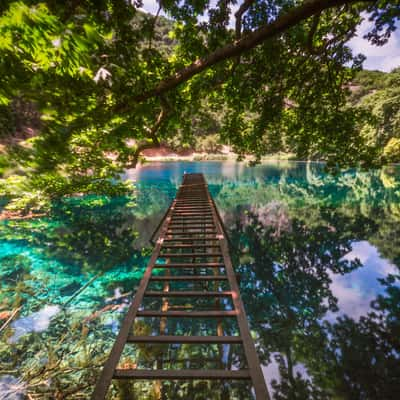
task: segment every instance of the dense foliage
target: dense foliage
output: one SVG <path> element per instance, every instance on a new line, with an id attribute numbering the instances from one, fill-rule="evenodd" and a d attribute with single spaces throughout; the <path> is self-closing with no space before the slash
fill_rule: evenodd
<path id="1" fill-rule="evenodd" d="M 213 125 L 212 115 L 218 115 L 218 135 L 223 142 L 230 144 L 239 155 L 252 154 L 256 160 L 265 153 L 278 150 L 293 151 L 298 157 L 327 159 L 332 165 L 369 164 L 396 159 L 397 142 L 386 137 L 376 142 L 360 132 L 360 123 L 366 116 L 364 110 L 348 106 L 345 87 L 360 67 L 364 57 L 352 54 L 346 42 L 354 35 L 365 11 L 375 23 L 368 40 L 383 45 L 394 28 L 400 9 L 398 0 L 360 1 L 349 0 L 311 1 L 284 0 L 264 1 L 222 1 L 215 3 L 206 1 L 160 2 L 160 10 L 167 18 L 140 13 L 141 1 L 129 2 L 119 0 L 67 1 L 2 1 L 0 23 L 0 73 L 2 77 L 0 92 L 0 137 L 16 120 L 16 111 L 30 109 L 38 124 L 33 132 L 16 135 L 26 140 L 2 140 L 8 149 L 0 148 L 0 173 L 12 159 L 11 172 L 18 175 L 2 185 L 10 197 L 19 197 L 28 191 L 33 198 L 14 206 L 30 208 L 39 199 L 56 198 L 64 194 L 109 192 L 117 195 L 129 189 L 120 181 L 119 174 L 124 168 L 135 165 L 142 149 L 158 146 L 163 141 L 194 144 L 194 134 Z M 19 127 L 28 125 L 20 121 Z"/>
<path id="2" fill-rule="evenodd" d="M 387 74 L 378 72 L 364 71 L 358 74 L 353 82 L 353 87 L 350 99 L 352 104 L 367 111 L 370 118 L 365 124 L 361 126 L 361 134 L 370 147 L 377 149 L 377 156 L 385 163 L 396 162 L 400 162 L 400 67 Z"/>

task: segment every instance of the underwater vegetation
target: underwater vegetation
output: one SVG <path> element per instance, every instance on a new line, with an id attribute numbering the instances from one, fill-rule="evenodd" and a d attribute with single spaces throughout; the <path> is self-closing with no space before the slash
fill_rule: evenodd
<path id="1" fill-rule="evenodd" d="M 66 199 L 53 205 L 49 216 L 30 220 L 5 220 L 0 223 L 0 399 L 88 399 L 99 372 L 115 339 L 121 319 L 140 280 L 151 250 L 148 239 L 174 196 L 183 171 L 205 172 L 210 188 L 223 217 L 230 238 L 232 255 L 240 278 L 241 292 L 272 399 L 397 399 L 400 392 L 400 284 L 400 173 L 395 169 L 366 172 L 352 171 L 334 176 L 326 174 L 318 164 L 271 164 L 250 168 L 231 163 L 167 163 L 146 166 L 136 171 L 137 189 L 131 197 L 109 197 L 92 196 Z M 241 349 L 230 346 L 224 348 L 193 346 L 137 346 L 124 353 L 120 361 L 122 366 L 153 368 L 158 361 L 170 369 L 183 364 L 193 368 L 212 368 L 216 364 L 228 367 L 241 367 Z M 110 399 L 159 399 L 252 399 L 251 389 L 243 383 L 196 382 L 115 383 L 110 392 Z M 215 328 L 211 319 L 188 324 L 178 320 L 168 327 L 180 332 L 211 331 Z M 149 334 L 160 329 L 158 320 L 138 319 L 134 332 Z M 235 332 L 235 326 L 228 325 L 223 328 L 228 332 Z M 182 304 L 191 306 L 186 298 Z"/>

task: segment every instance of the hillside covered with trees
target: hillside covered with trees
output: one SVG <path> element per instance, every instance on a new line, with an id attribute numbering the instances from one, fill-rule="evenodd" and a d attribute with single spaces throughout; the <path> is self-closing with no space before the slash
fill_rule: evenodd
<path id="1" fill-rule="evenodd" d="M 393 162 L 398 163 L 400 160 L 400 66 L 390 73 L 384 73 L 377 71 L 362 71 L 358 73 L 352 83 L 350 99 L 351 104 L 361 109 L 365 110 L 369 118 L 360 128 L 363 136 L 366 140 L 368 146 L 375 148 L 384 163 L 388 163 Z"/>

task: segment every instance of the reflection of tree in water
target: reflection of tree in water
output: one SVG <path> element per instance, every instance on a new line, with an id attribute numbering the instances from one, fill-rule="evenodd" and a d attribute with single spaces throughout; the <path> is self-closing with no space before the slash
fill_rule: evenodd
<path id="1" fill-rule="evenodd" d="M 322 322 L 328 313 L 337 309 L 338 303 L 329 288 L 332 273 L 346 274 L 360 265 L 343 261 L 342 256 L 351 250 L 351 240 L 367 240 L 376 246 L 382 255 L 398 265 L 400 244 L 399 182 L 387 171 L 367 174 L 349 173 L 333 178 L 309 169 L 306 176 L 292 172 L 271 177 L 267 184 L 262 174 L 251 182 L 215 180 L 212 190 L 231 230 L 232 249 L 240 265 L 242 292 L 252 328 L 259 336 L 259 352 L 265 362 L 274 360 L 282 379 L 274 384 L 274 399 L 397 399 L 399 391 L 399 300 L 398 277 L 385 278 L 386 293 L 376 299 L 370 313 L 356 321 L 348 317 Z M 68 201 L 54 209 L 52 218 L 28 221 L 10 221 L 1 227 L 1 239 L 17 246 L 39 249 L 39 261 L 57 278 L 46 280 L 45 274 L 32 267 L 32 254 L 23 250 L 0 260 L 1 312 L 9 312 L 22 306 L 17 318 L 43 309 L 44 304 L 60 304 L 100 271 L 104 273 L 63 312 L 57 314 L 46 331 L 25 335 L 11 347 L 6 341 L 13 334 L 10 325 L 1 339 L 1 371 L 16 371 L 28 386 L 28 393 L 53 398 L 57 396 L 88 396 L 115 336 L 112 330 L 124 309 L 123 302 L 130 298 L 120 296 L 132 291 L 138 283 L 148 255 L 147 240 L 173 197 L 175 186 L 158 184 L 140 188 L 134 208 L 129 206 L 129 199 L 82 198 Z M 218 382 L 171 382 L 162 386 L 166 399 L 225 399 Z M 227 398 L 248 399 L 249 391 L 246 385 L 226 385 Z M 204 353 L 184 345 L 170 354 L 179 359 L 198 357 Z M 137 399 L 152 399 L 151 391 L 158 386 L 152 382 L 147 391 L 142 381 L 134 384 Z M 130 388 L 122 385 L 117 392 L 121 399 L 127 398 Z M 155 349 L 147 353 L 150 360 L 159 354 Z M 219 357 L 219 349 L 215 348 L 210 356 Z M 204 327 L 211 330 L 211 320 Z M 233 354 L 232 364 L 238 363 Z"/>
<path id="2" fill-rule="evenodd" d="M 2 226 L 1 237 L 7 252 L 7 246 L 18 249 L 22 254 L 0 255 L 0 312 L 7 316 L 15 311 L 14 321 L 20 323 L 35 316 L 44 320 L 38 322 L 40 329 L 28 331 L 18 339 L 13 339 L 17 325 L 8 324 L 1 333 L 0 350 L 0 373 L 17 374 L 21 381 L 20 390 L 36 398 L 39 393 L 45 398 L 88 398 L 96 377 L 96 367 L 100 368 L 114 340 L 119 318 L 129 298 L 122 294 L 130 292 L 138 285 L 149 251 L 135 250 L 138 219 L 129 203 L 130 199 L 84 198 L 68 200 L 54 207 L 51 219 L 10 221 Z M 50 319 L 47 314 L 49 309 L 56 313 Z M 85 284 L 94 278 L 93 282 L 86 289 Z"/>
<path id="3" fill-rule="evenodd" d="M 280 370 L 281 379 L 272 383 L 275 399 L 335 398 L 352 399 L 391 399 L 390 394 L 400 390 L 400 383 L 393 378 L 399 376 L 399 370 L 393 367 L 396 361 L 399 365 L 399 290 L 392 283 L 387 292 L 389 296 L 385 301 L 381 295 L 374 304 L 374 311 L 357 321 L 345 316 L 333 322 L 322 322 L 329 312 L 338 311 L 337 300 L 330 291 L 331 274 L 346 274 L 362 266 L 358 261 L 347 261 L 342 257 L 351 250 L 351 241 L 356 237 L 364 237 L 370 233 L 371 225 L 369 220 L 360 216 L 353 218 L 328 210 L 320 210 L 320 224 L 312 224 L 310 228 L 306 223 L 294 218 L 289 223 L 281 224 L 286 220 L 285 209 L 275 210 L 267 218 L 264 206 L 263 210 L 242 210 L 237 215 L 247 215 L 238 219 L 230 233 L 233 248 L 241 276 L 241 290 L 252 328 L 258 335 L 259 352 L 264 362 L 271 362 L 273 356 Z"/>
<path id="4" fill-rule="evenodd" d="M 41 248 L 49 259 L 55 259 L 71 266 L 75 265 L 78 271 L 84 270 L 93 271 L 106 270 L 119 263 L 125 262 L 131 258 L 134 247 L 134 242 L 137 237 L 135 210 L 130 204 L 130 198 L 118 198 L 112 199 L 96 197 L 88 198 L 68 199 L 53 206 L 50 219 L 44 219 L 20 221 L 10 221 L 2 227 L 1 240 L 19 241 L 24 244 Z"/>
<path id="5" fill-rule="evenodd" d="M 154 382 L 149 382 L 139 381 L 135 383 L 129 382 L 118 382 L 112 392 L 110 399 L 121 400 L 133 399 L 136 400 L 225 400 L 255 400 L 252 394 L 250 385 L 242 381 L 238 381 L 222 382 L 218 380 L 214 381 L 187 381 L 181 380 L 173 382 L 163 381 L 161 395 L 157 388 L 158 384 Z"/>
<path id="6" fill-rule="evenodd" d="M 53 257 L 64 258 L 69 264 L 72 260 L 83 266 L 98 268 L 106 270 L 113 266 L 131 259 L 134 249 L 133 244 L 138 235 L 135 226 L 136 219 L 132 207 L 129 207 L 129 198 L 116 198 L 112 200 L 101 198 L 92 201 L 88 200 L 88 205 L 81 201 L 76 203 L 70 202 L 60 204 L 53 209 L 53 218 L 60 222 L 60 226 L 55 229 L 50 239 L 54 243 L 49 249 Z"/>
<path id="7" fill-rule="evenodd" d="M 223 369 L 227 370 L 249 368 L 246 364 L 242 345 L 238 344 L 215 345 L 209 344 L 193 344 L 155 345 L 144 344 L 135 346 L 137 352 L 130 353 L 128 348 L 122 357 L 120 363 L 121 368 L 156 369 Z M 159 400 L 191 399 L 206 400 L 253 400 L 253 395 L 248 381 L 182 381 L 138 383 L 130 382 L 116 383 L 114 387 L 115 397 L 120 399 L 133 398 L 140 400 L 150 399 Z M 215 335 L 219 332 L 225 335 L 239 335 L 238 328 L 235 318 L 219 320 L 214 318 L 170 318 L 163 323 L 159 318 L 138 318 L 135 323 L 134 333 L 140 336 L 158 334 L 163 330 L 164 334 L 199 336 Z M 216 306 L 215 299 L 188 298 L 170 299 L 169 308 L 182 306 L 187 310 L 193 308 L 197 310 L 214 310 Z M 199 291 L 205 283 L 200 281 L 195 283 L 179 283 L 179 290 L 189 289 Z M 160 300 L 144 302 L 144 309 L 160 309 Z M 222 309 L 229 309 L 231 307 L 222 305 Z M 214 282 L 207 283 L 215 286 Z M 176 284 L 174 290 L 178 288 Z"/>
<path id="8" fill-rule="evenodd" d="M 315 384 L 324 388 L 326 393 L 334 397 L 346 399 L 398 399 L 400 392 L 400 348 L 399 329 L 400 314 L 399 310 L 400 296 L 399 281 L 390 275 L 381 281 L 385 288 L 385 294 L 377 296 L 376 300 L 371 303 L 371 311 L 357 321 L 345 315 L 334 322 L 324 322 L 323 326 L 324 334 L 323 340 L 315 345 L 309 345 L 304 354 L 309 372 Z"/>
<path id="9" fill-rule="evenodd" d="M 369 241 L 379 249 L 379 253 L 385 258 L 389 259 L 393 263 L 398 266 L 400 266 L 400 203 L 390 203 L 381 208 L 373 210 L 371 214 L 373 215 L 375 221 L 379 221 L 378 229 L 369 237 Z"/>

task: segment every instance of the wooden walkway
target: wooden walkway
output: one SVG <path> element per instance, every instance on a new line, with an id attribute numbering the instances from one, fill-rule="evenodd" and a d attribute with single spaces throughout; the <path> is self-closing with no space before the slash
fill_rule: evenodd
<path id="1" fill-rule="evenodd" d="M 105 399 L 112 379 L 153 380 L 251 380 L 256 400 L 267 400 L 269 397 L 253 341 L 248 326 L 247 319 L 240 295 L 238 284 L 229 253 L 227 237 L 220 217 L 202 174 L 185 174 L 177 195 L 155 233 L 157 238 L 153 252 L 141 282 L 127 313 L 108 359 L 105 364 L 92 396 L 93 400 Z M 243 346 L 246 368 L 233 370 L 223 369 L 135 369 L 117 368 L 123 349 L 130 344 L 184 344 L 227 345 L 234 344 Z M 165 331 L 166 321 L 170 318 L 204 318 L 208 320 L 215 317 L 217 321 L 216 336 L 175 336 Z M 202 298 L 215 299 L 215 309 L 207 311 L 202 310 L 178 311 L 169 306 L 170 298 L 183 298 L 198 299 Z M 156 317 L 160 319 L 160 334 L 156 336 L 138 336 L 133 333 L 135 317 Z M 169 290 L 173 282 L 202 282 L 207 290 Z M 236 318 L 239 332 L 238 336 L 224 335 L 223 322 L 225 318 Z M 143 304 L 147 297 L 163 299 L 161 310 L 151 310 L 143 309 Z M 221 298 L 231 299 L 232 306 L 230 310 L 223 310 L 221 306 Z M 163 290 L 149 290 L 148 286 L 153 282 L 162 282 Z M 164 275 L 154 274 L 154 269 L 163 270 Z M 220 290 L 223 280 L 228 290 Z M 214 273 L 206 274 L 211 269 Z M 213 289 L 209 290 L 209 283 Z"/>

